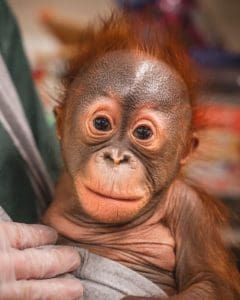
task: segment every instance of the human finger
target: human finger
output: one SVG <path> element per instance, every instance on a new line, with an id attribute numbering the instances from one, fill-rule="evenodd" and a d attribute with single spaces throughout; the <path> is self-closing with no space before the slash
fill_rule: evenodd
<path id="1" fill-rule="evenodd" d="M 35 280 L 22 280 L 14 282 L 10 282 L 6 284 L 0 286 L 0 299 L 5 300 L 67 300 L 74 300 L 79 299 L 83 294 L 83 289 L 81 283 L 79 279 L 59 278 L 53 278 L 55 279 Z"/>
<path id="2" fill-rule="evenodd" d="M 21 250 L 12 249 L 11 253 L 8 254 L 8 258 L 12 263 L 14 267 L 15 275 L 16 279 L 38 279 L 55 277 L 55 276 L 73 271 L 80 265 L 80 256 L 78 252 L 73 248 L 68 246 L 45 246 L 47 247 L 35 248 L 30 248 L 19 251 Z M 0 260 L 7 261 L 4 257 L 4 253 L 0 258 Z"/>
<path id="3" fill-rule="evenodd" d="M 7 239 L 11 247 L 15 248 L 20 249 L 35 247 L 48 244 L 54 244 L 57 239 L 57 232 L 52 228 L 44 225 L 36 224 L 27 224 L 12 222 L 2 222 L 0 225 L 0 231 L 2 243 L 4 242 L 3 239 Z M 1 242 L 0 245 L 1 248 Z"/>

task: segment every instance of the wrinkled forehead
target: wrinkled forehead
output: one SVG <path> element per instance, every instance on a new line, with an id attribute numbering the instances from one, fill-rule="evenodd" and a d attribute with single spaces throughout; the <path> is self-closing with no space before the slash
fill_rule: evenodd
<path id="1" fill-rule="evenodd" d="M 123 103 L 132 106 L 138 106 L 142 103 L 143 105 L 147 103 L 164 108 L 168 108 L 172 106 L 180 105 L 183 103 L 189 103 L 187 87 L 177 72 L 170 67 L 164 62 L 140 53 L 125 51 L 111 51 L 95 61 L 84 74 L 79 74 L 78 80 L 75 80 L 75 85 L 81 85 L 84 94 L 88 94 L 92 99 L 98 96 L 113 95 Z"/>

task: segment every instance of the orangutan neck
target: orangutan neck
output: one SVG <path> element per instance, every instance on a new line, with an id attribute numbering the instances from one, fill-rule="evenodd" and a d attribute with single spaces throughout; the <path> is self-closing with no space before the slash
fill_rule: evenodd
<path id="1" fill-rule="evenodd" d="M 73 211 L 68 209 L 72 199 L 61 201 L 59 198 L 54 200 L 43 219 L 44 223 L 51 226 L 56 229 L 61 236 L 60 243 L 74 244 L 80 247 L 85 248 L 94 253 L 108 258 L 118 262 L 140 273 L 157 284 L 169 294 L 175 293 L 175 283 L 173 273 L 175 266 L 175 242 L 169 229 L 161 222 L 163 215 L 163 210 L 160 204 L 155 208 L 154 213 L 145 214 L 143 218 L 136 219 L 130 226 L 128 224 L 116 226 L 98 224 L 92 220 L 73 214 Z M 166 282 L 166 286 L 161 285 L 162 281 Z"/>

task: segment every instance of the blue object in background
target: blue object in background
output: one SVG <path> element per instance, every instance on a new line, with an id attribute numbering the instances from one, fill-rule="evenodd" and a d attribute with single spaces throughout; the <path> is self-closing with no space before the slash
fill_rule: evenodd
<path id="1" fill-rule="evenodd" d="M 154 0 L 116 0 L 117 3 L 121 6 L 127 8 L 136 9 L 143 8 L 145 5 L 155 3 L 153 2 L 157 2 Z"/>
<path id="2" fill-rule="evenodd" d="M 190 48 L 190 54 L 193 59 L 203 66 L 215 68 L 221 68 L 225 67 L 234 68 L 240 68 L 240 55 L 238 54 L 228 52 L 222 49 L 216 48 L 203 48 L 192 47 L 194 48 Z"/>

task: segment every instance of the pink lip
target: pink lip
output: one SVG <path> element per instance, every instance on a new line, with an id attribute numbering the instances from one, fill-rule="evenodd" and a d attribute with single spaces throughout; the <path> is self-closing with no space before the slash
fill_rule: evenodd
<path id="1" fill-rule="evenodd" d="M 131 196 L 125 196 L 127 197 L 120 195 L 109 195 L 103 194 L 97 191 L 95 191 L 90 188 L 85 186 L 86 189 L 90 192 L 98 196 L 99 197 L 109 200 L 122 201 L 137 201 L 141 199 L 141 197 Z"/>

